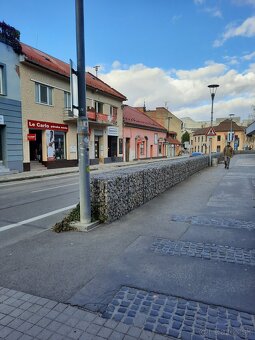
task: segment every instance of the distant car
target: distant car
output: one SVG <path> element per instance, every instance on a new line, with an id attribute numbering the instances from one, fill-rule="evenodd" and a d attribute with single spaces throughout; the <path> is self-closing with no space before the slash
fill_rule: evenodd
<path id="1" fill-rule="evenodd" d="M 201 152 L 192 152 L 191 157 L 200 156 L 201 155 L 205 155 Z"/>

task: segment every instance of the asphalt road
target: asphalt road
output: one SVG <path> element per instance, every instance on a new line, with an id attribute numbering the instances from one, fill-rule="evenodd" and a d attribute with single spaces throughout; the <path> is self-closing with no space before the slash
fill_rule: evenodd
<path id="1" fill-rule="evenodd" d="M 0 183 L 0 247 L 5 246 L 10 243 L 14 243 L 19 240 L 24 239 L 49 228 L 66 215 L 72 206 L 76 205 L 79 201 L 79 181 L 78 174 L 72 174 L 62 175 L 51 177 L 46 177 L 38 179 L 32 179 L 21 181 L 5 183 Z"/>
<path id="2" fill-rule="evenodd" d="M 171 256 L 152 251 L 152 246 L 158 238 L 175 242 L 188 242 L 213 245 L 217 251 L 224 247 L 232 247 L 236 253 L 240 249 L 254 252 L 255 244 L 255 203 L 254 199 L 255 177 L 255 155 L 238 155 L 231 161 L 230 170 L 225 170 L 222 164 L 217 167 L 203 170 L 110 225 L 103 225 L 89 233 L 72 232 L 56 234 L 49 230 L 28 235 L 25 239 L 21 234 L 19 240 L 15 235 L 26 228 L 36 228 L 37 222 L 41 227 L 40 231 L 47 226 L 46 221 L 38 221 L 31 226 L 21 226 L 0 233 L 0 286 L 10 288 L 59 301 L 72 303 L 91 310 L 104 311 L 116 292 L 123 286 L 127 286 L 230 308 L 255 314 L 255 306 L 252 302 L 255 298 L 255 265 L 240 262 L 232 255 L 225 261 L 221 257 L 206 259 L 180 255 Z M 26 184 L 31 189 L 27 192 L 26 200 L 32 202 L 19 207 L 19 202 L 25 202 L 22 198 L 24 186 L 1 187 L 1 193 L 5 192 L 6 200 L 1 197 L 1 204 L 6 205 L 5 218 L 1 216 L 2 226 L 17 221 L 15 216 L 7 216 L 8 203 L 14 205 L 7 190 L 20 190 L 15 204 L 22 218 L 26 219 L 37 206 L 37 212 L 42 214 L 54 204 L 54 209 L 76 203 L 78 198 L 76 178 L 66 177 Z M 35 193 L 38 201 L 31 199 L 32 191 L 47 189 L 48 184 L 53 186 L 70 185 L 50 191 L 43 191 Z M 9 241 L 13 236 L 15 241 Z"/>

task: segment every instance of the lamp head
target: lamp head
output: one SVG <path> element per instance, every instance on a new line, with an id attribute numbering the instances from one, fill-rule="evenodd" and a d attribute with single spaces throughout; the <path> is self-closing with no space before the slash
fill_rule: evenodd
<path id="1" fill-rule="evenodd" d="M 216 93 L 217 89 L 219 86 L 218 84 L 210 84 L 212 85 L 208 85 L 209 90 L 210 88 L 210 92 L 212 99 L 213 99 Z"/>

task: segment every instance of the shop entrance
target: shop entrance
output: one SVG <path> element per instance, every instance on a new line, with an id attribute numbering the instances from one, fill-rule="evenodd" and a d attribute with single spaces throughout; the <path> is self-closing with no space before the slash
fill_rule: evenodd
<path id="1" fill-rule="evenodd" d="M 117 157 L 117 138 L 119 137 L 112 136 L 108 136 L 108 157 Z"/>
<path id="2" fill-rule="evenodd" d="M 30 129 L 29 132 L 29 134 L 33 134 L 36 136 L 35 141 L 30 140 L 29 142 L 30 150 L 30 161 L 36 161 L 42 162 L 42 131 L 40 130 L 34 130 Z"/>

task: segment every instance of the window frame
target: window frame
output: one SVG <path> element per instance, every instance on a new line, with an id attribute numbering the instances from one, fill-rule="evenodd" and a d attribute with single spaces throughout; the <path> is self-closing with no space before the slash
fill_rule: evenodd
<path id="1" fill-rule="evenodd" d="M 64 91 L 64 108 L 67 110 L 72 110 L 71 99 L 71 93 L 67 91 Z"/>
<path id="2" fill-rule="evenodd" d="M 51 87 L 47 85 L 37 82 L 35 82 L 35 102 L 38 104 L 50 106 L 53 106 L 53 87 Z M 42 97 L 41 93 L 41 89 L 42 87 L 46 88 L 46 90 L 47 102 L 43 102 L 41 97 Z"/>
<path id="3" fill-rule="evenodd" d="M 0 95 L 5 96 L 7 96 L 7 82 L 6 69 L 6 65 L 2 63 L 0 63 Z"/>

